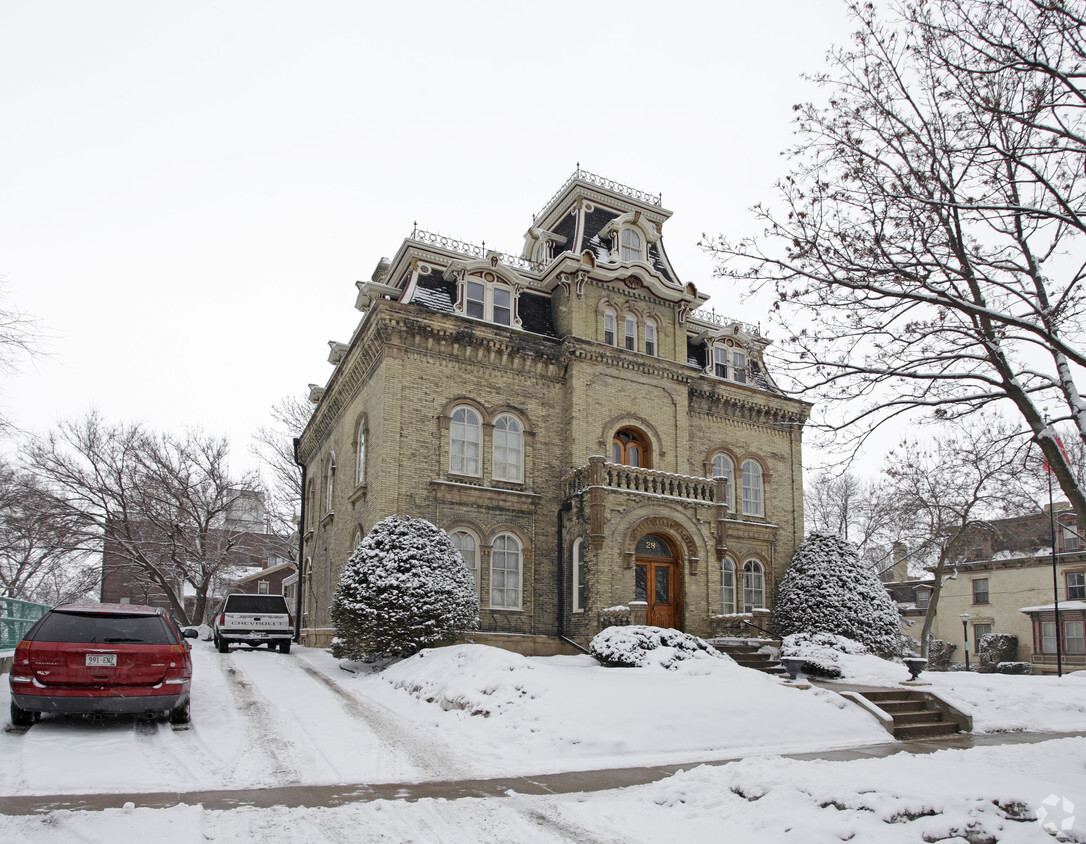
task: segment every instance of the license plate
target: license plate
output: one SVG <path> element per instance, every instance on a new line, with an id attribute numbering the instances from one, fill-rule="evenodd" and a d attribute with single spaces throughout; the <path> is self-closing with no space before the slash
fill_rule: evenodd
<path id="1" fill-rule="evenodd" d="M 86 654 L 86 666 L 91 667 L 116 667 L 117 654 L 111 653 L 107 654 Z"/>

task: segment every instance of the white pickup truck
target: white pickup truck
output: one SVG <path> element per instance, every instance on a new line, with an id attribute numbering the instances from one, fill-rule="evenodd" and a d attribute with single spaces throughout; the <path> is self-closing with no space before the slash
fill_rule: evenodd
<path id="1" fill-rule="evenodd" d="M 234 593 L 226 596 L 215 617 L 213 627 L 214 643 L 220 653 L 228 653 L 231 644 L 246 644 L 254 648 L 266 643 L 271 648 L 278 646 L 281 653 L 289 653 L 293 634 L 293 621 L 285 597 L 281 595 Z"/>

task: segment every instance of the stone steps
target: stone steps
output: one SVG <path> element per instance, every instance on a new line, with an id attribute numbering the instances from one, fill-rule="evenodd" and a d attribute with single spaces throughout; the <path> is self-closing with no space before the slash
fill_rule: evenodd
<path id="1" fill-rule="evenodd" d="M 765 642 L 759 642 L 755 644 L 746 644 L 727 642 L 713 642 L 714 647 L 719 651 L 729 656 L 740 666 L 754 669 L 776 676 L 787 676 L 787 673 L 781 664 L 771 655 L 760 651 L 765 644 L 776 644 L 779 648 L 779 643 Z"/>
<path id="2" fill-rule="evenodd" d="M 867 691 L 861 692 L 862 696 L 890 715 L 894 722 L 893 735 L 898 740 L 920 739 L 951 735 L 960 731 L 959 725 L 955 722 L 946 720 L 941 710 L 922 692 L 904 689 L 898 690 Z"/>

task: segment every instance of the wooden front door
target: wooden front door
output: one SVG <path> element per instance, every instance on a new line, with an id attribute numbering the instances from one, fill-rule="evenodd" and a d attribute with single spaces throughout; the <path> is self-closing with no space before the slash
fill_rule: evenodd
<path id="1" fill-rule="evenodd" d="M 669 543 L 660 536 L 650 534 L 643 538 L 637 545 L 635 572 L 635 599 L 645 601 L 648 606 L 646 623 L 651 626 L 682 629 L 681 581 L 679 563 Z"/>

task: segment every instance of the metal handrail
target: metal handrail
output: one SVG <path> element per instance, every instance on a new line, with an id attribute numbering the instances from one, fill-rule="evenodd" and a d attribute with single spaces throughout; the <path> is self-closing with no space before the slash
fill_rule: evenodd
<path id="1" fill-rule="evenodd" d="M 15 647 L 34 623 L 49 610 L 50 606 L 6 597 L 0 597 L 0 649 L 11 649 Z"/>

